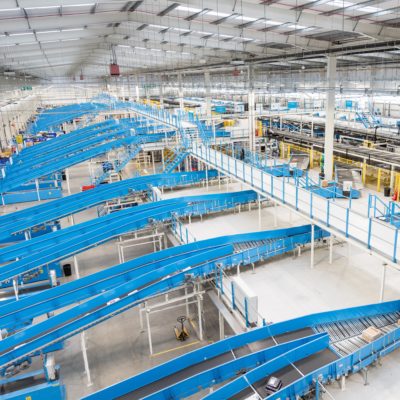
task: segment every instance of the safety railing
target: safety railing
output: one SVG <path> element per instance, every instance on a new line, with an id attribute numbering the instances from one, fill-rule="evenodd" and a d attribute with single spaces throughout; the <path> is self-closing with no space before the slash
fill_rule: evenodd
<path id="1" fill-rule="evenodd" d="M 201 160 L 218 169 L 225 174 L 236 178 L 246 183 L 258 191 L 295 210 L 316 223 L 322 227 L 327 227 L 346 237 L 354 240 L 369 249 L 373 249 L 377 253 L 396 262 L 399 248 L 397 228 L 362 214 L 348 206 L 344 205 L 340 202 L 328 199 L 296 185 L 284 178 L 278 177 L 230 156 L 199 143 L 192 143 L 192 153 Z"/>
<path id="2" fill-rule="evenodd" d="M 257 167 L 255 159 L 249 163 L 218 151 L 193 140 L 188 145 L 194 155 L 217 168 L 228 175 L 234 176 L 274 199 L 288 206 L 292 207 L 307 217 L 352 239 L 386 257 L 390 258 L 393 262 L 397 262 L 398 246 L 398 230 L 396 226 L 389 225 L 370 216 L 361 213 L 352 207 L 352 196 L 339 196 L 349 201 L 345 204 L 335 200 L 335 192 L 332 199 L 326 198 L 284 177 L 274 175 L 274 170 L 264 170 Z M 184 121 L 190 121 L 188 114 L 182 113 L 173 116 L 164 110 L 154 107 L 139 105 L 142 110 L 149 117 L 172 123 L 178 128 L 182 127 Z M 334 188 L 324 188 L 327 192 L 337 190 Z"/>
<path id="3" fill-rule="evenodd" d="M 191 243 L 196 241 L 196 239 L 193 235 L 188 229 L 181 221 L 177 215 L 173 214 L 172 213 L 171 222 L 171 229 L 176 238 L 178 239 L 181 244 L 186 244 Z"/>
<path id="4" fill-rule="evenodd" d="M 387 222 L 396 227 L 400 229 L 400 205 L 394 201 L 390 201 L 387 203 L 376 195 L 370 194 L 368 200 L 368 216 Z"/>
<path id="5" fill-rule="evenodd" d="M 370 194 L 369 193 L 368 202 L 368 216 L 371 217 L 378 218 L 382 218 L 386 219 L 390 217 L 390 204 L 389 204 L 385 202 L 376 195 Z"/>

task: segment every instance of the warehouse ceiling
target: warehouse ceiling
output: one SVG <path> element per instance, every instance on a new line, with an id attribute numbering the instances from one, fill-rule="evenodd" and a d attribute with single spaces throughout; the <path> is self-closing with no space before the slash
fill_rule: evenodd
<path id="1" fill-rule="evenodd" d="M 342 64 L 393 63 L 400 60 L 400 0 L 193 0 L 178 1 L 158 0 L 120 1 L 60 0 L 0 0 L 0 67 L 4 71 L 11 71 L 46 78 L 79 76 L 92 77 L 108 76 L 109 64 L 114 61 L 120 65 L 122 75 L 156 71 L 164 72 L 201 66 L 233 64 L 243 60 L 250 62 L 264 60 L 277 68 L 277 59 L 281 66 L 293 68 L 320 66 L 327 51 L 337 52 Z M 307 60 L 302 61 L 302 54 L 308 54 Z"/>

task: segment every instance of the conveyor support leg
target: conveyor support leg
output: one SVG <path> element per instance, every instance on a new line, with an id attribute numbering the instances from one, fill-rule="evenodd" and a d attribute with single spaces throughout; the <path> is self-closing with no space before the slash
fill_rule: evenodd
<path id="1" fill-rule="evenodd" d="M 314 256 L 315 238 L 315 227 L 313 223 L 311 226 L 311 254 L 310 265 L 313 270 L 314 267 Z"/>
<path id="2" fill-rule="evenodd" d="M 224 328 L 224 318 L 222 313 L 220 311 L 219 314 L 219 324 L 220 340 L 221 340 L 225 339 Z"/>

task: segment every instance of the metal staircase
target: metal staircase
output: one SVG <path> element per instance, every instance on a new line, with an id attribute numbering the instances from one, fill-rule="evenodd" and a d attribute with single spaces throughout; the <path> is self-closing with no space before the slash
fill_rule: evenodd
<path id="1" fill-rule="evenodd" d="M 177 148 L 172 149 L 172 153 L 169 158 L 165 161 L 164 173 L 170 173 L 174 171 L 180 164 L 189 154 L 190 153 L 186 151 L 186 149 L 179 147 L 175 147 Z"/>
<path id="2" fill-rule="evenodd" d="M 377 127 L 381 125 L 381 121 L 375 116 L 374 112 L 371 108 L 369 112 L 356 112 L 356 115 L 361 123 L 363 124 L 365 128 L 373 128 Z"/>
<path id="3" fill-rule="evenodd" d="M 127 150 L 123 152 L 122 157 L 118 158 L 112 162 L 112 168 L 105 171 L 98 177 L 94 178 L 93 185 L 97 186 L 100 184 L 106 179 L 113 173 L 117 173 L 121 172 L 126 165 L 133 159 L 137 156 L 142 149 L 139 143 L 133 146 L 130 146 Z"/>

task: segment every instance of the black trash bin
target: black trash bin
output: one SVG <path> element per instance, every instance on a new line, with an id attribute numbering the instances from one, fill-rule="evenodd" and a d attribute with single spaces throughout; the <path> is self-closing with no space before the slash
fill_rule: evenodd
<path id="1" fill-rule="evenodd" d="M 390 197 L 390 193 L 391 191 L 390 187 L 384 187 L 384 196 L 386 197 Z"/>
<path id="2" fill-rule="evenodd" d="M 65 277 L 71 276 L 72 275 L 72 271 L 71 264 L 64 264 L 63 267 L 63 272 Z"/>

